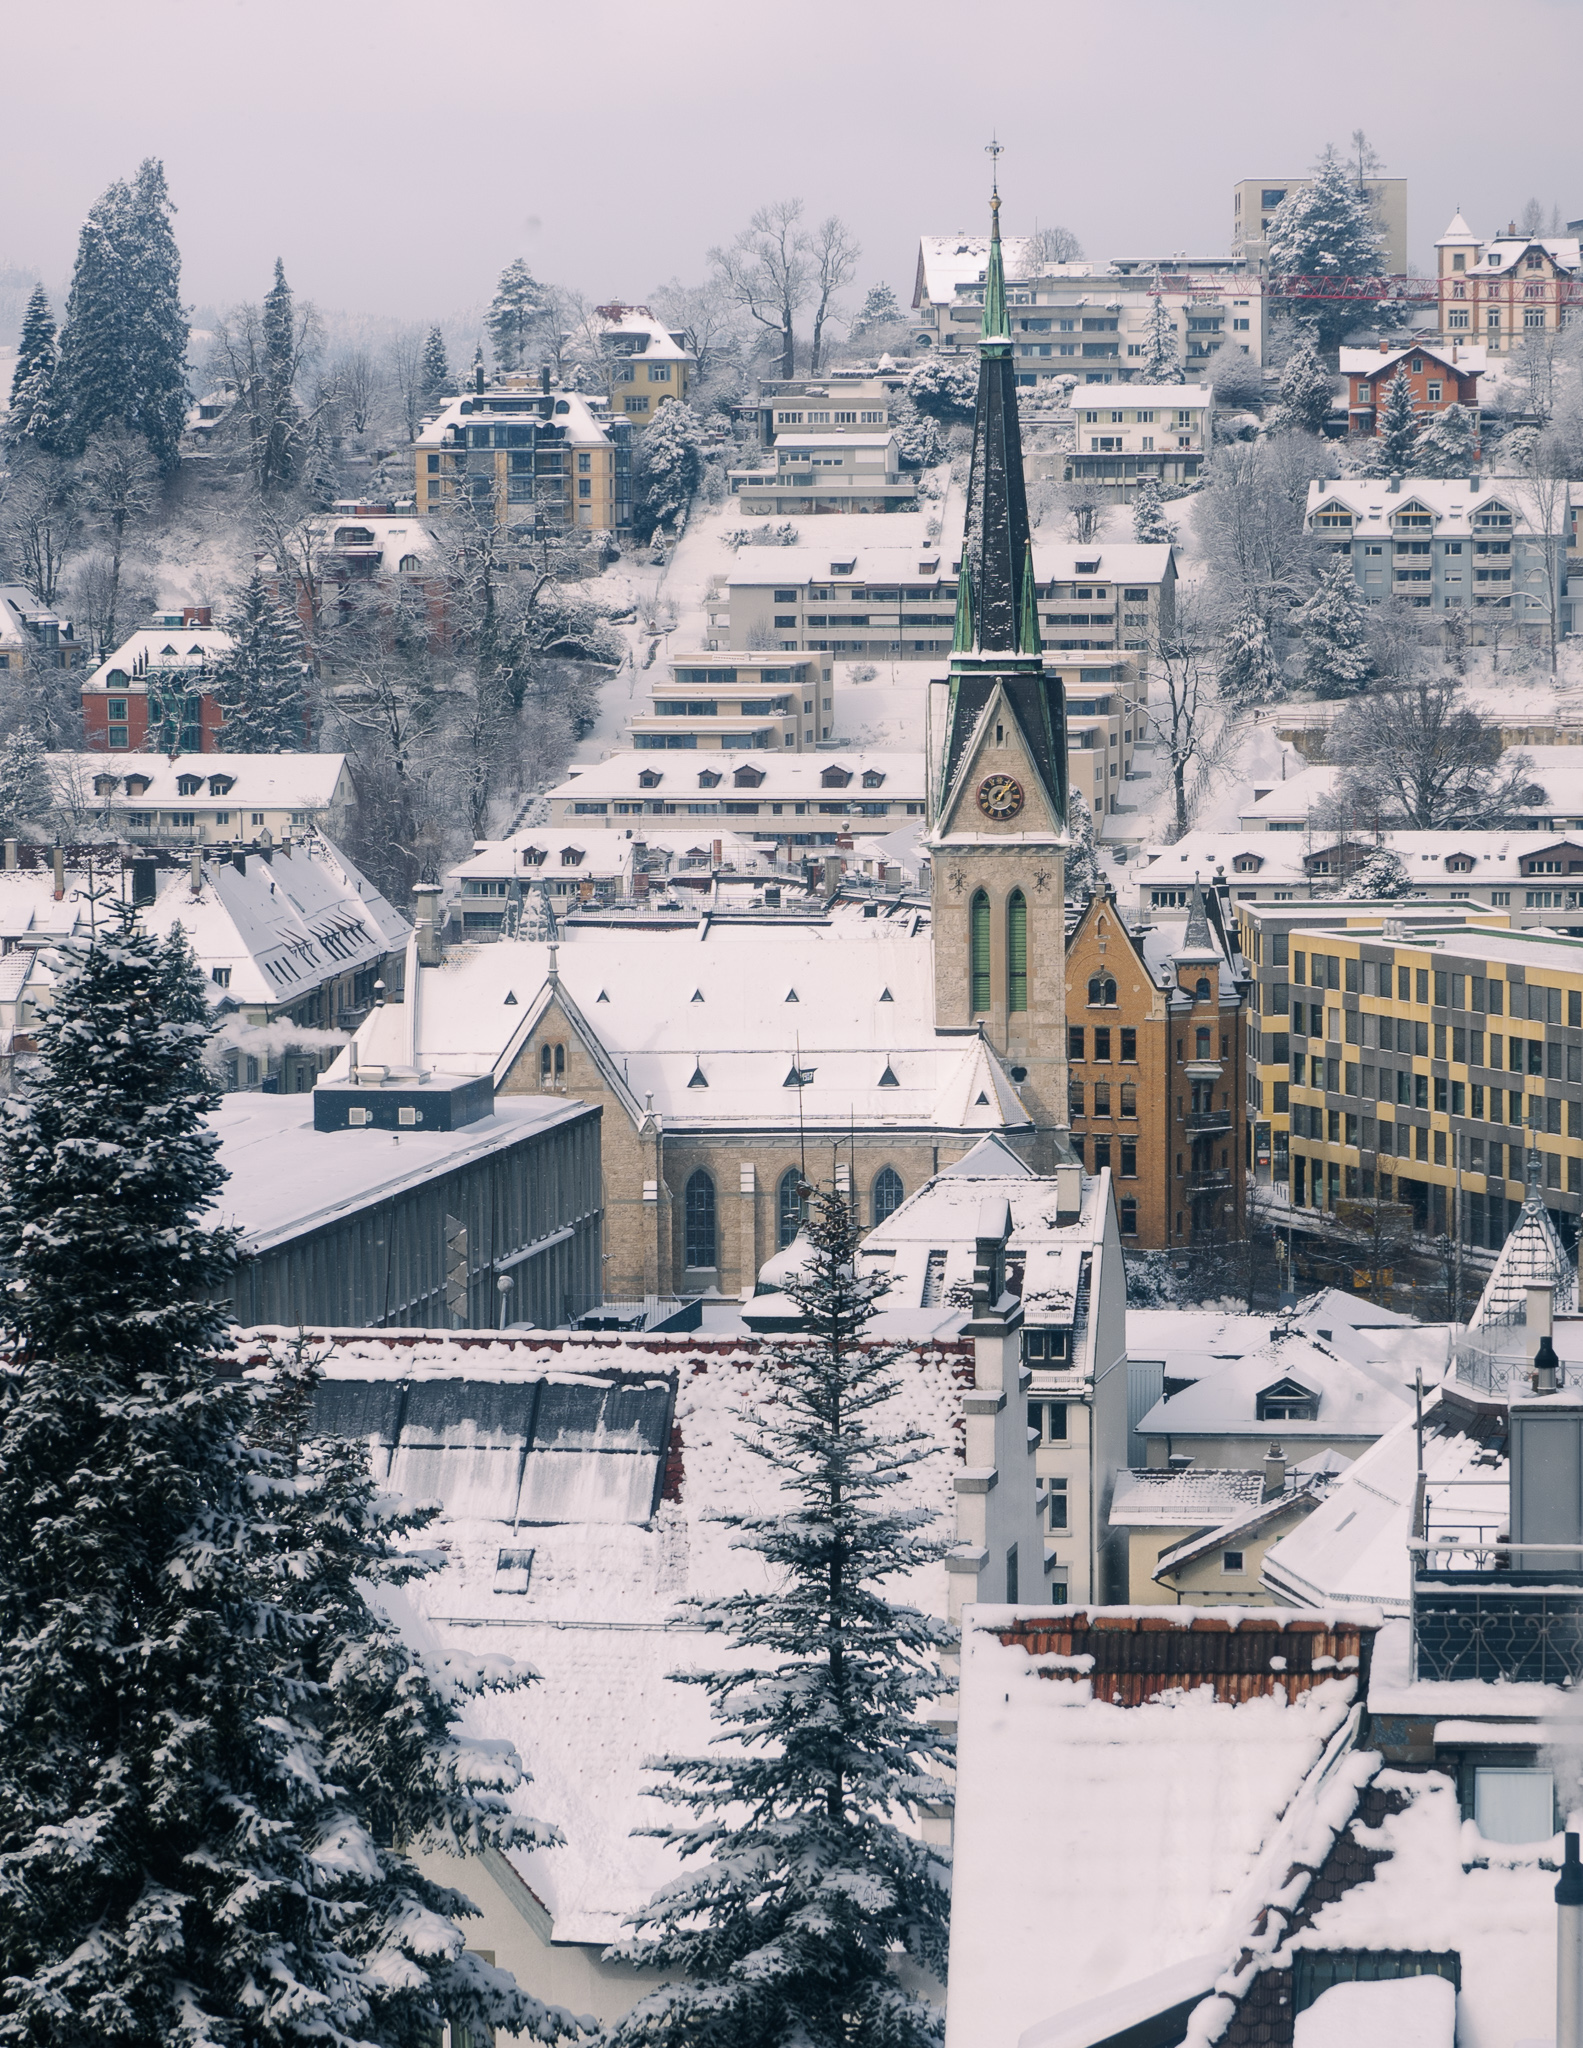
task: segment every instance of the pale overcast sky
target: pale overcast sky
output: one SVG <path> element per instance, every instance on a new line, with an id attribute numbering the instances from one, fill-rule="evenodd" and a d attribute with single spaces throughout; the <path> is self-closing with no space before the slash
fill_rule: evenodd
<path id="1" fill-rule="evenodd" d="M 639 297 L 666 277 L 701 278 L 710 244 L 729 239 L 758 203 L 799 194 L 813 217 L 838 211 L 862 241 L 861 284 L 883 278 L 909 299 L 918 233 L 981 225 L 988 171 L 982 144 L 999 130 L 1008 231 L 1060 221 L 1096 256 L 1226 251 L 1235 178 L 1291 175 L 1360 125 L 1409 190 L 1410 257 L 1422 268 L 1455 206 L 1483 233 L 1535 197 L 1583 217 L 1577 122 L 1583 12 L 1575 0 L 1446 0 L 1428 11 L 1357 0 L 979 0 L 838 0 L 762 6 L 750 0 L 449 0 L 52 0 L 51 6 L 8 9 L 0 263 L 36 267 L 52 285 L 68 277 L 79 221 L 99 190 L 150 154 L 162 156 L 176 201 L 186 296 L 202 305 L 260 296 L 278 252 L 296 289 L 327 307 L 422 322 L 486 300 L 505 261 L 522 254 L 539 276 L 603 297 Z"/>

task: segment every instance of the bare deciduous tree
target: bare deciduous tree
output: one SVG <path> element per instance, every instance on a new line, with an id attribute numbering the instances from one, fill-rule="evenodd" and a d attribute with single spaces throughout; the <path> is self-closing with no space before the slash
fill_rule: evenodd
<path id="1" fill-rule="evenodd" d="M 160 470 L 144 437 L 121 428 L 112 428 L 93 437 L 78 464 L 79 491 L 85 510 L 106 540 L 109 560 L 108 587 L 103 626 L 102 652 L 108 654 L 118 644 L 120 591 L 127 543 L 158 502 Z"/>
<path id="2" fill-rule="evenodd" d="M 1330 731 L 1327 751 L 1341 769 L 1333 799 L 1340 810 L 1372 821 L 1377 829 L 1433 830 L 1448 827 L 1508 827 L 1547 798 L 1533 780 L 1529 758 L 1519 751 L 1502 754 L 1498 729 L 1463 701 L 1461 679 L 1443 669 L 1430 669 L 1421 659 L 1365 697 L 1349 702 Z"/>
<path id="3" fill-rule="evenodd" d="M 1227 756 L 1235 736 L 1217 696 L 1217 650 L 1198 597 L 1179 588 L 1173 615 L 1148 643 L 1151 662 L 1148 716 L 1154 734 L 1165 750 L 1172 787 L 1175 833 L 1178 838 L 1187 831 L 1207 774 Z"/>
<path id="4" fill-rule="evenodd" d="M 808 252 L 813 266 L 816 300 L 811 339 L 809 370 L 816 375 L 822 366 L 824 326 L 833 296 L 851 282 L 855 274 L 860 247 L 844 224 L 833 215 L 826 218 L 807 239 Z"/>
<path id="5" fill-rule="evenodd" d="M 359 346 L 342 351 L 331 366 L 328 380 L 355 432 L 360 435 L 366 431 L 378 393 L 379 380 L 373 356 L 366 348 Z"/>
<path id="6" fill-rule="evenodd" d="M 404 330 L 388 345 L 387 354 L 391 379 L 404 431 L 409 442 L 416 441 L 423 414 L 423 369 L 424 335 L 420 329 Z"/>
<path id="7" fill-rule="evenodd" d="M 81 520 L 72 465 L 57 457 L 34 452 L 15 461 L 10 471 L 0 478 L 0 547 L 11 570 L 39 603 L 51 608 L 56 602 L 65 565 L 80 543 Z"/>
<path id="8" fill-rule="evenodd" d="M 1068 228 L 1057 224 L 1035 229 L 1026 239 L 1028 259 L 1035 264 L 1062 264 L 1079 260 L 1083 254 L 1082 246 L 1077 236 Z"/>
<path id="9" fill-rule="evenodd" d="M 651 295 L 651 308 L 670 330 L 682 334 L 683 344 L 695 358 L 697 379 L 701 385 L 740 354 L 742 335 L 741 306 L 716 276 L 698 285 L 685 286 L 673 278 Z"/>
<path id="10" fill-rule="evenodd" d="M 803 208 L 802 200 L 786 199 L 761 207 L 729 248 L 712 248 L 708 257 L 723 288 L 758 324 L 779 334 L 779 377 L 794 377 L 796 352 L 795 318 L 808 300 L 816 274 L 806 235 L 800 226 Z"/>

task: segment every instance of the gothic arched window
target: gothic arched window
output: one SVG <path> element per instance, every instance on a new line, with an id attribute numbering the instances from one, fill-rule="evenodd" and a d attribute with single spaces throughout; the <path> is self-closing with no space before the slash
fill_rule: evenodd
<path id="1" fill-rule="evenodd" d="M 991 1006 L 990 939 L 990 907 L 988 895 L 981 889 L 973 896 L 970 907 L 970 1005 L 974 1014 L 990 1011 Z"/>
<path id="2" fill-rule="evenodd" d="M 1026 1011 L 1028 1007 L 1027 993 L 1028 973 L 1027 906 L 1023 893 L 1019 889 L 1012 892 L 1007 903 L 1007 949 L 1008 1011 Z"/>
<path id="3" fill-rule="evenodd" d="M 706 1171 L 699 1169 L 688 1180 L 685 1191 L 685 1266 L 690 1269 L 714 1269 L 717 1265 L 716 1198 L 714 1182 Z"/>
<path id="4" fill-rule="evenodd" d="M 777 1242 L 782 1249 L 792 1242 L 800 1229 L 803 1219 L 800 1172 L 796 1167 L 787 1169 L 779 1181 L 777 1203 L 778 1219 Z"/>
<path id="5" fill-rule="evenodd" d="M 1111 1007 L 1117 1004 L 1117 984 L 1112 977 L 1102 974 L 1096 974 L 1090 978 L 1088 985 L 1088 1007 Z"/>
<path id="6" fill-rule="evenodd" d="M 904 1188 L 900 1177 L 892 1167 L 886 1166 L 876 1175 L 872 1189 L 872 1210 L 873 1222 L 876 1226 L 884 1221 L 898 1209 L 904 1198 Z"/>

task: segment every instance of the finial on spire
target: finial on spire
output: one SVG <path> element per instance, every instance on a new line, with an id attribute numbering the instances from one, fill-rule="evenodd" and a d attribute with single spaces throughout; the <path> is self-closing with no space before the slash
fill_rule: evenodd
<path id="1" fill-rule="evenodd" d="M 999 222 L 1000 197 L 998 191 L 998 159 L 1004 148 L 992 132 L 992 141 L 985 148 L 992 161 L 992 178 L 991 209 L 992 217 L 991 240 L 998 243 L 1000 239 Z"/>

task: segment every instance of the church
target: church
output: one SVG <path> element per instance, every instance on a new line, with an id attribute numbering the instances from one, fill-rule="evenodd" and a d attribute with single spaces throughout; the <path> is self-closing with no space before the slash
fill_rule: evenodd
<path id="1" fill-rule="evenodd" d="M 710 1292 L 751 1295 L 760 1266 L 797 1233 L 808 1183 L 832 1183 L 854 1195 L 865 1228 L 881 1222 L 930 1178 L 992 1132 L 1042 1175 L 1073 1158 L 1067 1128 L 1064 913 L 1067 748 L 1062 684 L 1041 653 L 996 193 L 993 198 L 973 445 L 951 667 L 930 698 L 927 740 L 931 898 L 763 904 L 644 929 L 614 912 L 556 920 L 545 904 L 534 935 L 444 949 L 432 923 L 421 921 L 410 950 L 404 1003 L 378 1009 L 360 1029 L 351 1055 L 360 1065 L 491 1077 L 496 1094 L 554 1092 L 602 1106 L 605 1301 L 639 1303 Z"/>

